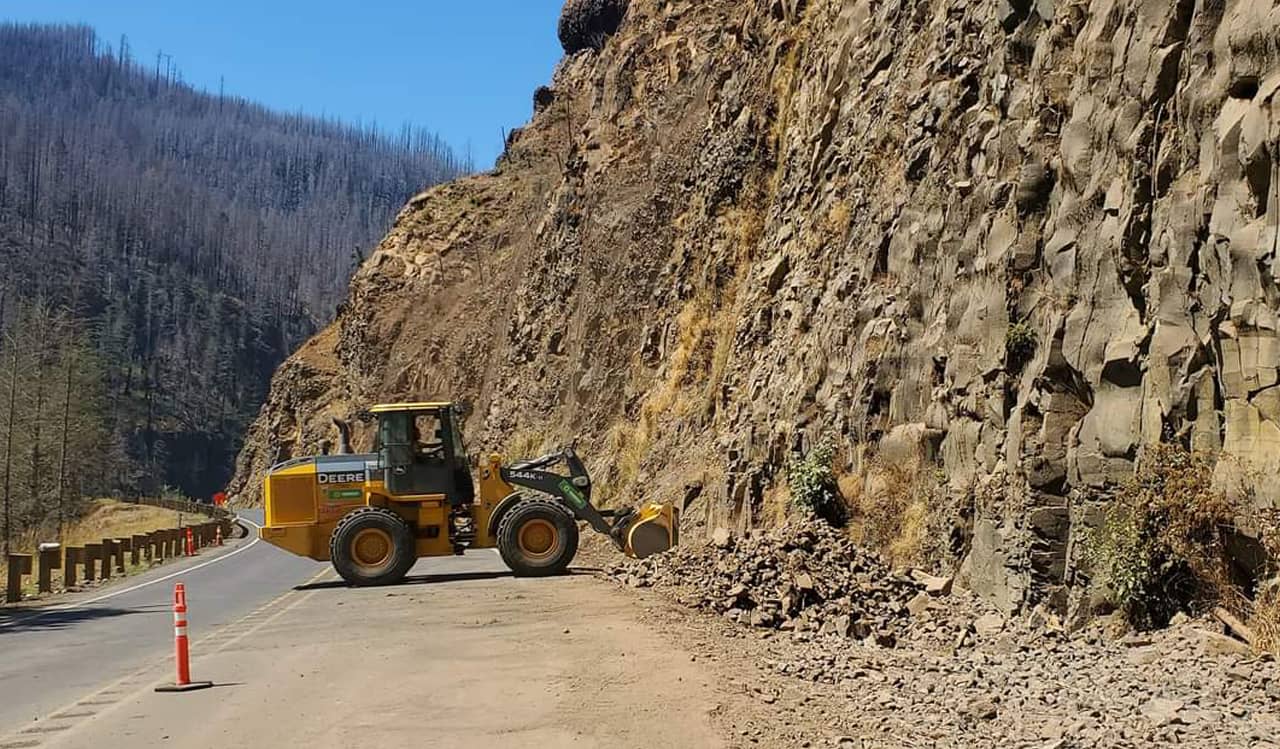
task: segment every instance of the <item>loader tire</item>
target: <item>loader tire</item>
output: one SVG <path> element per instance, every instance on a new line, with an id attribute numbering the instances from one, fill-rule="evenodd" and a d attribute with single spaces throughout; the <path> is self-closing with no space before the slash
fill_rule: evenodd
<path id="1" fill-rule="evenodd" d="M 396 584 L 402 580 L 416 561 L 416 552 L 413 532 L 409 525 L 392 511 L 377 507 L 364 507 L 352 511 L 339 522 L 330 538 L 330 557 L 335 570 L 351 585 L 364 587 Z"/>
<path id="2" fill-rule="evenodd" d="M 503 560 L 518 577 L 539 577 L 557 575 L 565 571 L 576 555 L 579 542 L 579 533 L 576 521 L 567 509 L 554 500 L 530 497 L 522 500 L 504 514 L 499 524 L 497 535 L 497 544 Z"/>

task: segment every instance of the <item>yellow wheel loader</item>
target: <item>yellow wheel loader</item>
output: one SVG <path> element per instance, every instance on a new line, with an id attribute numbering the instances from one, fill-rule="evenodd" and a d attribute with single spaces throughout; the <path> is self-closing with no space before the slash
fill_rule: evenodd
<path id="1" fill-rule="evenodd" d="M 473 481 L 473 465 L 466 452 L 460 425 L 462 411 L 452 403 L 381 404 L 368 411 L 378 421 L 373 454 L 351 455 L 346 424 L 336 421 L 341 437 L 338 455 L 296 458 L 272 467 L 265 480 L 265 519 L 260 538 L 292 553 L 330 563 L 349 584 L 363 586 L 394 584 L 403 579 L 418 558 L 464 554 L 469 549 L 496 548 L 515 575 L 544 576 L 562 573 L 577 554 L 580 521 L 610 538 L 619 551 L 639 559 L 670 549 L 678 542 L 678 512 L 671 505 L 651 504 L 637 510 L 601 511 L 591 503 L 592 481 L 573 447 L 507 466 L 496 454 L 477 466 L 478 482 Z M 549 470 L 562 463 L 566 474 Z"/>

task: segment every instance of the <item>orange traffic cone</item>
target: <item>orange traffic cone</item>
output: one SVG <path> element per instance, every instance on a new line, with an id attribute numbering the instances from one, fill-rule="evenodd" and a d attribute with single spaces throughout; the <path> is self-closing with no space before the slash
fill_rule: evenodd
<path id="1" fill-rule="evenodd" d="M 184 583 L 175 584 L 173 612 L 174 616 L 176 679 L 175 684 L 158 686 L 155 691 L 160 692 L 183 692 L 213 687 L 212 682 L 207 681 L 193 682 L 190 677 L 189 656 L 189 644 L 187 630 L 187 607 Z"/>

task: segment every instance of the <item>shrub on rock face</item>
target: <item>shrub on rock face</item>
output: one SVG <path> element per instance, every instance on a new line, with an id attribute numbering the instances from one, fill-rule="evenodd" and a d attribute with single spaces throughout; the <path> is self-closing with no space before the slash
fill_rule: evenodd
<path id="1" fill-rule="evenodd" d="M 1036 350 L 1038 343 L 1035 331 L 1028 323 L 1017 323 L 1009 326 L 1006 335 L 1006 351 L 1010 364 L 1015 368 L 1020 369 L 1022 364 L 1029 360 Z"/>
<path id="2" fill-rule="evenodd" d="M 791 493 L 792 502 L 798 507 L 833 524 L 843 524 L 846 518 L 833 469 L 834 447 L 830 442 L 823 442 L 813 447 L 809 452 L 791 459 L 786 468 L 787 480 Z"/>
<path id="3" fill-rule="evenodd" d="M 566 54 L 573 54 L 586 49 L 600 50 L 608 37 L 616 33 L 626 13 L 628 0 L 567 0 L 563 8 L 558 27 L 558 35 Z"/>
<path id="4" fill-rule="evenodd" d="M 1229 527 L 1238 511 L 1224 494 L 1213 488 L 1213 461 L 1209 456 L 1189 452 L 1176 445 L 1151 445 L 1133 478 L 1109 507 L 1104 522 L 1091 539 L 1087 551 L 1095 573 L 1133 624 L 1141 628 L 1164 627 L 1176 612 L 1232 599 L 1229 565 L 1222 530 Z"/>

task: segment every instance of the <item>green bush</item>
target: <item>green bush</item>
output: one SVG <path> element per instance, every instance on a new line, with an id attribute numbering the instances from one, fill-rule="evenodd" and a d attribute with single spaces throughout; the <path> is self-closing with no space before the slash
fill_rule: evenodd
<path id="1" fill-rule="evenodd" d="M 1213 459 L 1169 444 L 1149 447 L 1132 479 L 1125 484 L 1121 493 L 1108 508 L 1103 524 L 1095 530 L 1087 545 L 1087 556 L 1097 581 L 1105 585 L 1115 605 L 1122 610 L 1133 625 L 1142 628 L 1163 627 L 1176 612 L 1193 610 L 1197 605 L 1227 600 L 1231 595 L 1229 568 L 1222 531 L 1230 526 L 1236 513 L 1225 495 L 1212 488 Z"/>
<path id="2" fill-rule="evenodd" d="M 1015 365 L 1020 365 L 1029 360 L 1034 353 L 1038 345 L 1038 339 L 1034 329 L 1028 324 L 1024 322 L 1009 325 L 1006 334 L 1006 354 L 1010 362 Z"/>
<path id="3" fill-rule="evenodd" d="M 831 442 L 825 441 L 813 447 L 805 454 L 792 458 L 786 469 L 792 503 L 801 509 L 823 518 L 834 524 L 842 524 L 845 520 L 844 506 L 841 500 L 833 465 L 835 450 Z"/>

